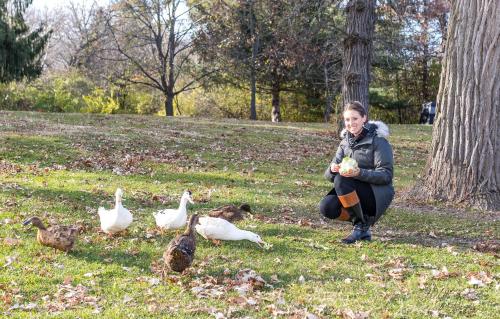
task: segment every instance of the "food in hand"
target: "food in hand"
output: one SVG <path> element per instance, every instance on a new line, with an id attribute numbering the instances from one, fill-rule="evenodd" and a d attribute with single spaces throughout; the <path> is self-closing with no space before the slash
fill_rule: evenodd
<path id="1" fill-rule="evenodd" d="M 344 157 L 341 163 L 340 164 L 339 173 L 344 174 L 350 174 L 354 172 L 354 171 L 358 169 L 358 164 L 356 160 L 352 158 L 348 157 Z"/>

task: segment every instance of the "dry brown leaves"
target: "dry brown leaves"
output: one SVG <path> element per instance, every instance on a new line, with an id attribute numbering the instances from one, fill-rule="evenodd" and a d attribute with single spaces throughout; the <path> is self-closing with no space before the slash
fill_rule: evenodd
<path id="1" fill-rule="evenodd" d="M 0 300 L 4 305 L 8 307 L 10 306 L 14 307 L 15 310 L 17 308 L 12 305 L 14 304 L 18 306 L 17 307 L 21 306 L 20 302 L 22 302 L 24 298 L 24 296 L 20 293 L 21 291 L 19 287 L 17 287 L 17 283 L 12 281 L 13 282 L 7 283 L 1 283 L 0 286 Z"/>
<path id="2" fill-rule="evenodd" d="M 455 277 L 459 275 L 457 272 L 449 272 L 446 266 L 444 266 L 440 269 L 442 270 L 433 269 L 431 270 L 431 274 L 434 279 L 443 280 L 443 279 L 447 279 L 453 277 Z"/>
<path id="3" fill-rule="evenodd" d="M 236 291 L 241 298 L 237 298 L 232 301 L 239 304 L 244 303 L 251 305 L 257 304 L 257 301 L 251 297 L 247 297 L 257 290 L 261 290 L 265 287 L 272 287 L 259 275 L 253 269 L 243 269 L 238 272 L 233 279 L 228 277 L 217 278 L 209 275 L 194 279 L 194 280 L 189 283 L 190 291 L 199 298 L 212 298 L 219 299 L 231 291 Z"/>
<path id="4" fill-rule="evenodd" d="M 14 238 L 4 238 L 3 243 L 8 246 L 15 246 L 19 245 L 22 241 L 20 239 Z"/>
<path id="5" fill-rule="evenodd" d="M 482 271 L 478 272 L 471 272 L 467 274 L 465 276 L 468 281 L 469 285 L 471 285 L 477 287 L 483 287 L 491 283 L 493 280 L 492 276 L 486 272 Z"/>
<path id="6" fill-rule="evenodd" d="M 95 313 L 100 313 L 100 308 L 98 304 L 99 298 L 94 296 L 89 296 L 89 289 L 81 284 L 74 286 L 72 285 L 71 280 L 66 280 L 63 284 L 58 285 L 58 291 L 52 296 L 45 296 L 41 299 L 45 301 L 45 308 L 51 313 L 63 311 L 69 309 L 73 309 L 82 306 L 84 307 L 89 306 L 94 308 Z"/>
<path id="7" fill-rule="evenodd" d="M 0 160 L 0 175 L 14 175 L 21 172 L 25 173 L 29 173 L 31 175 L 36 176 L 40 176 L 49 173 L 50 171 L 65 170 L 67 169 L 67 166 L 57 164 L 53 164 L 45 167 L 41 167 L 39 163 L 24 165 L 9 162 L 5 160 Z"/>
<path id="8" fill-rule="evenodd" d="M 325 226 L 321 222 L 321 221 L 305 218 L 293 216 L 295 214 L 288 208 L 284 208 L 277 211 L 273 215 L 280 217 L 271 217 L 259 214 L 252 214 L 251 217 L 263 222 L 271 224 L 298 225 L 304 227 L 317 228 Z"/>
<path id="9" fill-rule="evenodd" d="M 17 174 L 18 173 L 23 171 L 23 167 L 21 165 L 8 162 L 9 161 L 1 160 L 0 163 L 0 174 L 9 175 Z"/>
<path id="10" fill-rule="evenodd" d="M 485 240 L 487 241 L 480 242 L 474 245 L 473 248 L 474 249 L 480 252 L 489 253 L 493 253 L 496 257 L 500 257 L 500 241 L 496 240 Z"/>
<path id="11" fill-rule="evenodd" d="M 174 164 L 182 161 L 186 161 L 187 157 L 178 151 L 173 151 L 162 148 L 147 148 L 140 145 L 128 146 L 122 144 L 127 141 L 116 142 L 105 136 L 100 136 L 96 139 L 100 144 L 97 146 L 85 142 L 75 143 L 72 146 L 82 151 L 83 154 L 90 154 L 82 159 L 75 160 L 68 165 L 71 168 L 90 170 L 111 170 L 117 175 L 146 174 L 151 174 L 151 169 L 143 165 L 146 161 L 157 163 L 169 163 Z"/>
<path id="12" fill-rule="evenodd" d="M 389 275 L 392 279 L 400 281 L 404 279 L 404 275 L 410 271 L 403 258 L 402 257 L 399 257 L 392 259 L 385 263 L 385 266 L 389 268 L 388 273 Z"/>
<path id="13" fill-rule="evenodd" d="M 349 309 L 345 309 L 337 312 L 337 315 L 342 318 L 345 319 L 365 319 L 369 318 L 370 312 L 354 312 L 353 310 Z"/>

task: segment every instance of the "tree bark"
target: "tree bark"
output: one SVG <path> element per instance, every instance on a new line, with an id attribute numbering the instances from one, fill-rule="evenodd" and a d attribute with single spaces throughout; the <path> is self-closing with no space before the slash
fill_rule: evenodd
<path id="1" fill-rule="evenodd" d="M 278 81 L 275 81 L 272 86 L 271 92 L 272 96 L 272 115 L 271 113 L 272 118 L 272 122 L 280 122 L 281 120 L 280 107 L 280 85 Z"/>
<path id="2" fill-rule="evenodd" d="M 165 96 L 165 100 L 164 104 L 166 113 L 166 116 L 173 116 L 173 107 L 174 95 L 172 91 L 170 94 L 168 92 Z"/>
<path id="3" fill-rule="evenodd" d="M 250 30 L 252 38 L 252 47 L 250 83 L 251 96 L 250 107 L 250 120 L 257 120 L 256 107 L 256 64 L 258 45 L 259 45 L 258 40 L 258 36 L 255 31 L 254 7 L 254 3 L 252 0 L 250 3 Z"/>
<path id="4" fill-rule="evenodd" d="M 167 93 L 165 105 L 166 116 L 173 116 L 174 114 L 173 110 L 174 90 L 175 83 L 174 70 L 174 62 L 176 46 L 176 34 L 175 30 L 176 22 L 176 12 L 179 2 L 173 1 L 172 3 L 171 12 L 168 41 L 168 82 L 166 87 Z"/>
<path id="5" fill-rule="evenodd" d="M 411 192 L 414 197 L 426 200 L 437 200 L 485 210 L 500 210 L 500 71 L 500 25 L 497 17 L 500 10 L 500 2 L 496 0 L 454 0 L 452 4 L 452 11 L 449 23 L 448 38 L 441 76 L 438 97 L 438 112 L 433 134 L 431 152 L 427 162 L 423 178 Z"/>
<path id="6" fill-rule="evenodd" d="M 256 75 L 255 68 L 252 67 L 251 72 L 250 86 L 251 92 L 250 111 L 250 119 L 253 120 L 257 120 L 256 107 Z"/>
<path id="7" fill-rule="evenodd" d="M 326 65 L 325 64 L 323 68 L 324 74 L 325 91 L 326 97 L 326 101 L 324 113 L 324 120 L 326 124 L 330 121 L 330 117 L 332 110 L 333 100 L 332 91 L 330 87 L 330 81 L 328 73 L 328 69 Z"/>
<path id="8" fill-rule="evenodd" d="M 421 72 L 422 80 L 421 89 L 422 89 L 421 93 L 422 103 L 426 103 L 430 101 L 429 84 L 429 63 L 432 57 L 431 57 L 429 45 L 430 40 L 429 27 L 429 15 L 427 12 L 429 9 L 429 0 L 423 0 L 423 11 L 424 9 L 423 20 L 421 26 L 422 32 L 421 30 L 422 52 L 421 65 L 422 69 Z M 431 99 L 434 100 L 434 98 Z"/>
<path id="9" fill-rule="evenodd" d="M 343 84 L 342 91 L 343 105 L 352 101 L 360 101 L 368 112 L 369 105 L 368 102 L 368 93 L 370 78 L 370 69 L 372 54 L 372 47 L 375 16 L 375 0 L 350 0 L 346 7 L 346 36 L 344 40 L 343 71 Z"/>

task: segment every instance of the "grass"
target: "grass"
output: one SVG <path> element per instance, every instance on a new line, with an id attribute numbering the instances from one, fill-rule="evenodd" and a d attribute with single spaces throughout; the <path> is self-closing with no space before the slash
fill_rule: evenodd
<path id="1" fill-rule="evenodd" d="M 325 223 L 318 218 L 317 202 L 332 186 L 321 177 L 338 143 L 332 127 L 322 124 L 252 122 L 248 121 L 67 114 L 0 112 L 0 316 L 12 318 L 89 318 L 97 316 L 109 318 L 271 318 L 301 318 L 314 315 L 320 318 L 491 318 L 500 312 L 498 259 L 495 255 L 471 249 L 474 244 L 500 237 L 498 214 L 452 210 L 446 207 L 407 203 L 398 198 L 374 230 L 375 241 L 351 246 L 338 243 L 349 230 L 349 225 L 335 222 Z M 198 237 L 196 257 L 193 267 L 183 275 L 171 273 L 162 276 L 160 257 L 174 233 L 161 234 L 155 228 L 151 213 L 160 208 L 176 206 L 184 189 L 192 189 L 196 203 L 188 207 L 189 212 L 203 213 L 222 204 L 249 202 L 255 216 L 239 225 L 258 233 L 273 246 L 270 250 L 263 250 L 249 242 L 226 242 L 218 247 Z M 394 182 L 398 194 L 412 185 L 418 177 L 427 156 L 431 135 L 430 126 L 391 125 L 396 164 Z M 37 214 L 46 221 L 80 225 L 84 229 L 73 252 L 65 254 L 37 245 L 34 231 L 20 225 L 24 219 Z M 135 220 L 127 234 L 111 239 L 99 232 L 97 206 L 113 206 L 113 193 L 118 186 L 125 190 L 125 205 L 133 212 Z M 253 270 L 266 283 L 244 285 L 238 273 Z"/>

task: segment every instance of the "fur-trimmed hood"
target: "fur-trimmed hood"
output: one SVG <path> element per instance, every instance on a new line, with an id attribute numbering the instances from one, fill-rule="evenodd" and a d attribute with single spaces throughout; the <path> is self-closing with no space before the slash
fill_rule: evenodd
<path id="1" fill-rule="evenodd" d="M 387 138 L 390 134 L 389 129 L 387 125 L 381 121 L 369 121 L 365 126 L 367 127 L 369 131 L 369 135 L 371 134 L 376 135 L 380 137 Z M 345 137 L 348 131 L 344 128 L 341 133 L 341 138 Z"/>

